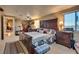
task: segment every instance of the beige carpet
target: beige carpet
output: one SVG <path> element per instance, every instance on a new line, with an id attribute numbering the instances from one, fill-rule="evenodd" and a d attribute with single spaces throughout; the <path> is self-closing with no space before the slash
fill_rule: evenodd
<path id="1" fill-rule="evenodd" d="M 0 40 L 0 54 L 3 54 L 5 46 L 5 42 L 2 40 Z"/>
<path id="2" fill-rule="evenodd" d="M 47 52 L 47 54 L 76 54 L 75 50 L 71 49 L 59 44 L 58 44 L 55 43 L 51 45 L 50 48 L 51 46 L 50 51 Z"/>
<path id="3" fill-rule="evenodd" d="M 18 42 L 20 41 L 15 41 L 17 42 L 10 43 L 6 43 L 5 47 L 4 54 L 18 54 L 23 53 L 24 54 L 25 53 L 20 43 Z"/>

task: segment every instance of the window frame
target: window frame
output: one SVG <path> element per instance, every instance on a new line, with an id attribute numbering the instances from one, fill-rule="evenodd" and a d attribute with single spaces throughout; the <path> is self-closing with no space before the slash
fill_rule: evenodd
<path id="1" fill-rule="evenodd" d="M 79 15 L 78 17 L 77 12 L 79 12 L 79 10 L 74 10 L 76 11 L 72 11 L 64 13 L 64 29 L 65 27 L 65 16 L 66 14 L 75 13 L 75 30 L 73 31 L 78 31 L 77 28 L 77 24 L 76 20 L 77 22 Z"/>

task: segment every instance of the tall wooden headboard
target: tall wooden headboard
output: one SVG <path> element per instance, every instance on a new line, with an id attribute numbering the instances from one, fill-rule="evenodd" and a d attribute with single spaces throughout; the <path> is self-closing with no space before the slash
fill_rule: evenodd
<path id="1" fill-rule="evenodd" d="M 45 28 L 58 30 L 57 22 L 57 18 L 55 19 L 45 20 L 41 20 L 40 23 L 40 28 Z"/>

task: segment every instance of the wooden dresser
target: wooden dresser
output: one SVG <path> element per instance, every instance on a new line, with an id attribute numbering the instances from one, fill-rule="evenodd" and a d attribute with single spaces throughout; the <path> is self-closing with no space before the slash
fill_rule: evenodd
<path id="1" fill-rule="evenodd" d="M 56 43 L 63 45 L 67 47 L 71 48 L 71 41 L 73 37 L 73 33 L 71 32 L 62 32 L 58 31 L 56 34 Z"/>

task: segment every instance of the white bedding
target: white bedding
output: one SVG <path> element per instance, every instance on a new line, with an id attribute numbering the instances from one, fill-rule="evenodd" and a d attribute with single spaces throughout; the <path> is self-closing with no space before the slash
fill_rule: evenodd
<path id="1" fill-rule="evenodd" d="M 32 42 L 33 44 L 39 41 L 40 40 L 45 40 L 50 38 L 48 37 L 52 36 L 48 34 L 45 34 L 37 32 L 26 32 L 28 33 L 24 33 L 32 37 Z"/>

